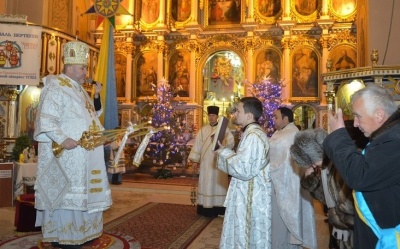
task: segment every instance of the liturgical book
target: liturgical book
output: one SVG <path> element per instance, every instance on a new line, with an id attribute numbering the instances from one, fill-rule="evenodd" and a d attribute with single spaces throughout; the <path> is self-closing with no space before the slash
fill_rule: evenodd
<path id="1" fill-rule="evenodd" d="M 220 141 L 221 145 L 223 141 L 226 131 L 228 124 L 228 119 L 225 117 L 221 116 L 218 120 L 218 123 L 215 132 L 211 148 L 214 151 L 218 150 L 220 146 L 219 145 L 217 141 Z"/>

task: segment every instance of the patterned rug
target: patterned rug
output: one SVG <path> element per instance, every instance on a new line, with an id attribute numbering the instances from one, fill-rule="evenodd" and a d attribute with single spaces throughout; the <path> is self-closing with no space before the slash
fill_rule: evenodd
<path id="1" fill-rule="evenodd" d="M 175 204 L 159 203 L 150 202 L 142 206 L 137 209 L 109 222 L 104 225 L 104 232 L 102 236 L 90 244 L 83 247 L 83 249 L 162 249 L 182 249 L 187 247 L 210 223 L 212 219 L 197 215 L 195 206 Z M 39 232 L 20 234 L 17 236 L 0 241 L 0 249 L 52 249 L 51 243 L 43 243 L 41 240 L 43 235 Z"/>
<path id="2" fill-rule="evenodd" d="M 112 234 L 128 234 L 136 238 L 140 244 L 142 249 L 163 249 L 172 248 L 176 249 L 185 248 L 191 243 L 213 219 L 197 215 L 195 206 L 174 204 L 158 203 L 148 203 L 138 209 L 127 214 L 106 224 L 104 228 L 107 233 Z"/>
<path id="3" fill-rule="evenodd" d="M 123 181 L 137 183 L 161 184 L 171 185 L 186 186 L 196 186 L 198 181 L 198 177 L 175 177 L 164 179 L 159 179 L 149 174 L 131 173 L 126 173 L 124 174 L 123 175 Z"/>
<path id="4" fill-rule="evenodd" d="M 137 249 L 141 249 L 139 242 L 131 236 L 120 236 L 113 234 L 104 233 L 101 237 L 86 245 L 82 249 Z M 3 249 L 53 249 L 50 243 L 45 243 L 41 241 L 42 237 L 42 233 L 35 233 L 19 237 L 15 237 L 6 241 L 0 243 L 0 248 Z"/>

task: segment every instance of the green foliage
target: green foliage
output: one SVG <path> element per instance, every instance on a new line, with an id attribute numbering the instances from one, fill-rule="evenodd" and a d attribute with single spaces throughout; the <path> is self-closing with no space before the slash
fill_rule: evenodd
<path id="1" fill-rule="evenodd" d="M 159 179 L 163 179 L 172 178 L 172 172 L 170 170 L 163 168 L 162 169 L 158 169 L 157 172 L 154 176 L 155 178 Z"/>
<path id="2" fill-rule="evenodd" d="M 31 146 L 31 141 L 28 135 L 29 134 L 23 134 L 17 138 L 12 152 L 12 158 L 10 159 L 17 161 L 19 160 L 19 156 L 23 151 L 26 148 Z"/>

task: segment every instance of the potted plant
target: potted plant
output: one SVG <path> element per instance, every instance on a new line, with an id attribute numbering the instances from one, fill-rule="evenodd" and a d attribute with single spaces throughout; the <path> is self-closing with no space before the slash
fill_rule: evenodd
<path id="1" fill-rule="evenodd" d="M 22 153 L 24 149 L 31 146 L 31 140 L 28 135 L 29 134 L 22 134 L 15 140 L 15 144 L 12 151 L 12 155 L 11 159 L 17 161 L 19 160 L 19 157 L 21 153 Z"/>

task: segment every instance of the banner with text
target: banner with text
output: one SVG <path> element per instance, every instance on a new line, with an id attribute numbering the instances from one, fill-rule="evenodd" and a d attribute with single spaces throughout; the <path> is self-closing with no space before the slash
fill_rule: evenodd
<path id="1" fill-rule="evenodd" d="M 40 27 L 14 24 L 8 24 L 0 23 L 0 85 L 38 85 L 40 80 L 41 39 L 42 28 Z"/>

